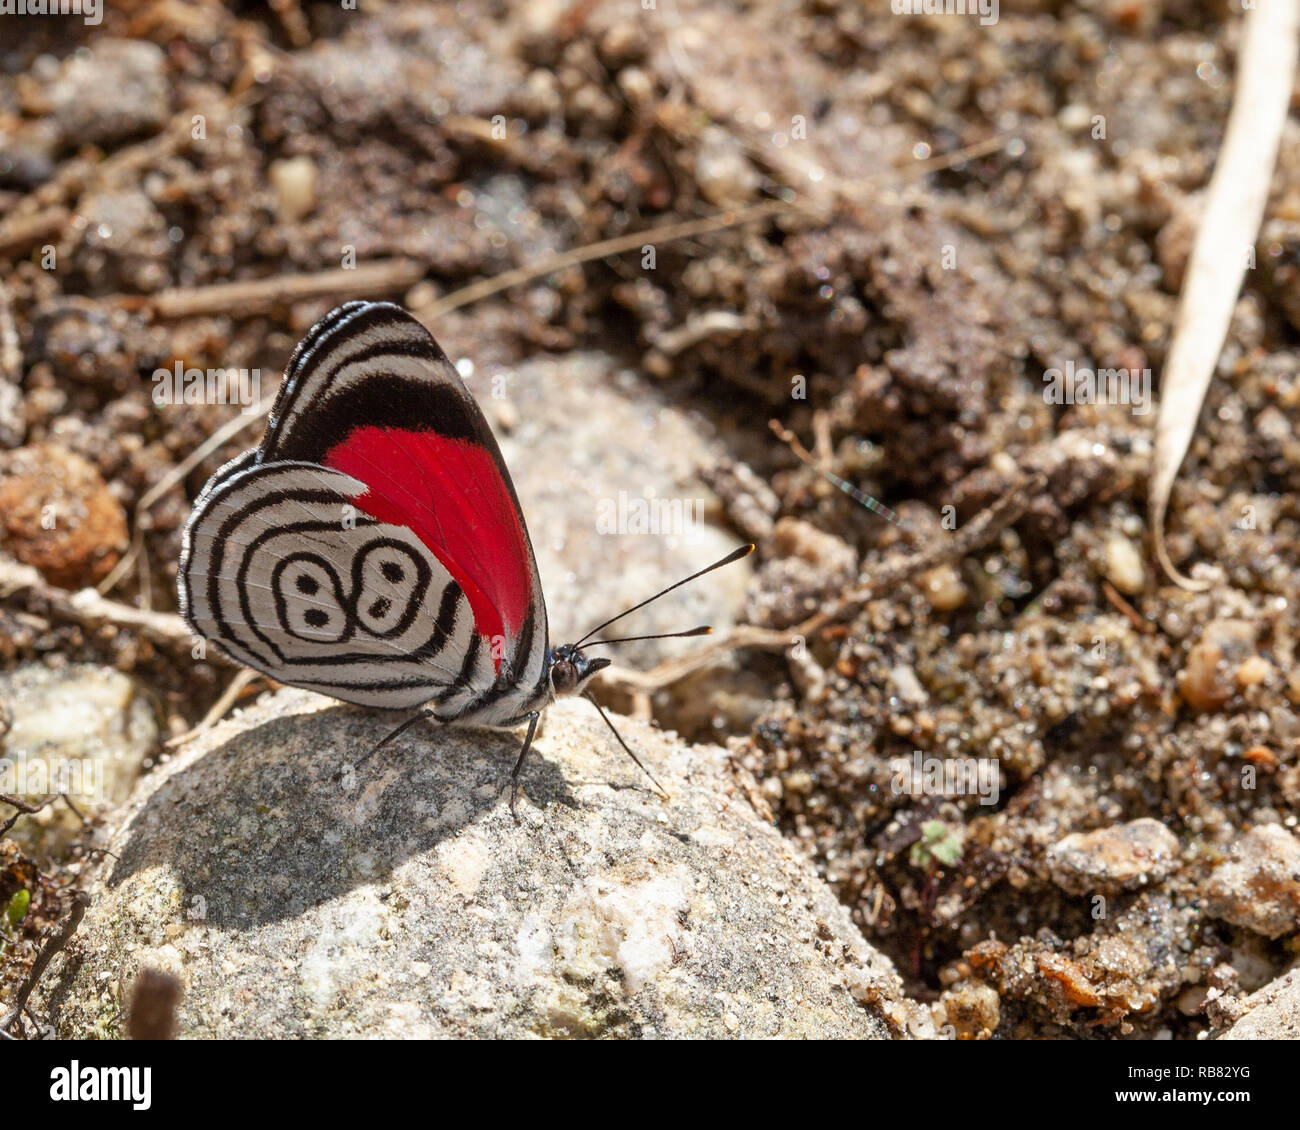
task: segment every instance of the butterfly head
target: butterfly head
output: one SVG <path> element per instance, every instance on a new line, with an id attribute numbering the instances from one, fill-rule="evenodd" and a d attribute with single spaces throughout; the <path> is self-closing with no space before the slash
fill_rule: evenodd
<path id="1" fill-rule="evenodd" d="M 610 665 L 611 659 L 603 657 L 588 657 L 575 645 L 562 645 L 552 650 L 549 672 L 552 691 L 556 696 L 581 694 L 590 680 L 597 672 Z"/>

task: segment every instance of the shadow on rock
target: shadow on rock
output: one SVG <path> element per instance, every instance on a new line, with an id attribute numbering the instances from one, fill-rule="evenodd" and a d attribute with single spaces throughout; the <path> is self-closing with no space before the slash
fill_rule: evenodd
<path id="1" fill-rule="evenodd" d="M 134 830 L 106 882 L 111 888 L 152 867 L 170 867 L 184 882 L 184 917 L 233 931 L 287 919 L 359 886 L 382 882 L 403 862 L 430 849 L 499 804 L 504 806 L 519 739 L 515 734 L 441 728 L 431 723 L 418 725 L 359 765 L 354 764 L 394 726 L 393 717 L 342 706 L 272 720 L 235 736 L 165 780 L 133 816 Z M 522 780 L 530 800 L 543 807 L 578 804 L 560 769 L 533 750 Z"/>
<path id="2" fill-rule="evenodd" d="M 110 988 L 155 968 L 177 978 L 185 988 L 177 1016 L 181 1036 L 212 1038 L 661 1037 L 703 1038 L 840 1037 L 886 1039 L 930 1014 L 906 1004 L 897 972 L 861 938 L 847 911 L 753 803 L 756 786 L 720 747 L 696 746 L 627 718 L 618 725 L 669 790 L 665 800 L 638 785 L 590 704 L 570 698 L 553 704 L 524 780 L 528 795 L 514 824 L 504 794 L 518 735 L 418 726 L 349 774 L 346 766 L 386 733 L 393 717 L 367 714 L 286 687 L 202 735 L 144 780 L 111 843 L 119 858 L 91 876 L 93 902 L 71 948 L 56 959 L 41 1000 L 63 1036 L 121 1035 Z"/>

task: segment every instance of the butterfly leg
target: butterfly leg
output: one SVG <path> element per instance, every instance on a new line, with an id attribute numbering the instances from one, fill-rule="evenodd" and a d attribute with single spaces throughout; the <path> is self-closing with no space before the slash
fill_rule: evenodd
<path id="1" fill-rule="evenodd" d="M 668 800 L 670 796 L 663 787 L 621 736 L 604 710 L 593 696 L 589 692 L 582 694 L 596 709 L 617 740 L 621 747 L 648 778 L 663 799 Z"/>
<path id="2" fill-rule="evenodd" d="M 534 711 L 529 716 L 529 725 L 519 754 L 510 776 L 511 786 L 511 795 L 509 806 L 511 814 L 518 824 L 519 818 L 516 809 L 516 802 L 521 772 L 527 755 L 530 749 L 540 717 L 540 712 Z"/>
<path id="3" fill-rule="evenodd" d="M 434 717 L 434 712 L 430 710 L 421 710 L 390 732 L 357 760 L 353 768 L 358 768 L 385 745 L 425 718 Z M 340 770 L 333 779 L 337 781 L 341 779 L 344 771 Z"/>

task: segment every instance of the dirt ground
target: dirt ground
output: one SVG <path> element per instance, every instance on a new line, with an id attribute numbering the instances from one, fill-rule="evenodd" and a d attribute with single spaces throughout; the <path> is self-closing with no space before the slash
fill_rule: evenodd
<path id="1" fill-rule="evenodd" d="M 987 542 L 873 596 L 837 622 L 784 650 L 744 649 L 701 679 L 653 695 L 659 724 L 726 743 L 754 773 L 780 827 L 809 853 L 869 939 L 894 959 L 913 993 L 963 1038 L 1194 1038 L 1233 1020 L 1234 1001 L 1295 961 L 1300 913 L 1300 674 L 1296 673 L 1300 457 L 1300 132 L 1292 105 L 1256 255 L 1170 508 L 1168 544 L 1178 566 L 1211 565 L 1212 586 L 1197 594 L 1172 585 L 1151 556 L 1146 507 L 1158 386 L 1199 208 L 1231 102 L 1241 13 L 1221 0 L 1005 0 L 992 27 L 972 17 L 893 15 L 887 3 L 546 0 L 515 2 L 227 5 L 125 0 L 92 27 L 75 18 L 0 20 L 0 548 L 67 591 L 106 582 L 141 528 L 143 553 L 113 579 L 112 598 L 169 613 L 182 526 L 202 482 L 254 434 L 233 437 L 139 508 L 239 407 L 211 403 L 162 417 L 148 375 L 175 356 L 203 368 L 239 357 L 278 374 L 300 333 L 348 293 L 303 282 L 344 266 L 380 264 L 368 287 L 428 316 L 447 352 L 505 365 L 536 353 L 600 349 L 709 422 L 728 455 L 705 469 L 736 532 L 760 544 L 743 620 L 788 630 L 900 557 L 930 551 L 1031 479 L 1013 521 Z M 0 604 L 0 662 L 107 663 L 147 683 L 171 734 L 198 722 L 231 675 L 125 627 L 88 627 L 18 597 Z M 1043 372 L 1064 365 L 1150 369 L 1154 387 L 1146 404 L 1050 404 Z M 896 787 L 915 758 L 991 764 L 996 797 Z M 11 983 L 81 863 L 73 849 L 8 940 Z M 469 301 L 458 288 L 622 236 L 629 243 Z M 820 465 L 897 511 L 898 523 L 871 512 L 796 458 L 768 427 L 775 417 L 810 447 Z M 37 503 L 54 492 L 74 501 L 78 520 L 50 536 Z M 12 845 L 0 874 L 0 904 L 35 879 Z M 766 691 L 758 717 L 727 705 L 758 682 Z M 680 238 L 674 226 L 729 214 L 733 222 Z"/>

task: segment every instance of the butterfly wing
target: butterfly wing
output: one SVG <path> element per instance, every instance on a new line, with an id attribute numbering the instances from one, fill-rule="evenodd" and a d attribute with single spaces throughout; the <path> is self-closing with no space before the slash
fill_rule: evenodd
<path id="1" fill-rule="evenodd" d="M 532 548 L 508 471 L 478 406 L 428 332 L 400 308 L 383 303 L 349 303 L 323 318 L 304 338 L 291 361 L 262 444 L 221 469 L 201 494 L 186 532 L 180 575 L 181 609 L 194 628 L 240 660 L 279 679 L 361 704 L 401 708 L 430 702 L 441 719 L 504 723 L 535 707 L 545 691 L 546 614 Z"/>

